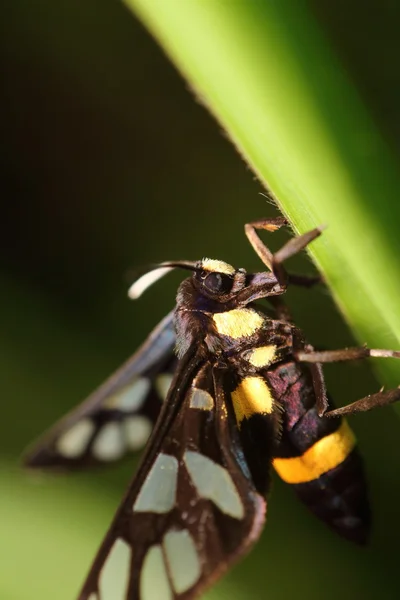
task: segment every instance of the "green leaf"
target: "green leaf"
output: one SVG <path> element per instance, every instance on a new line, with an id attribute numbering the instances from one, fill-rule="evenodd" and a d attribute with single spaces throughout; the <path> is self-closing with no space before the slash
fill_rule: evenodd
<path id="1" fill-rule="evenodd" d="M 400 348 L 400 311 L 397 306 L 400 295 L 399 259 L 400 181 L 394 159 L 357 93 L 327 43 L 305 4 L 296 0 L 283 2 L 200 0 L 159 2 L 155 0 L 125 0 L 154 35 L 202 101 L 219 121 L 245 159 L 273 194 L 281 210 L 290 220 L 296 232 L 303 232 L 320 224 L 329 225 L 322 237 L 311 245 L 310 253 L 324 275 L 337 302 L 360 342 L 375 347 Z M 399 384 L 400 369 L 394 360 L 376 361 L 385 384 Z"/>

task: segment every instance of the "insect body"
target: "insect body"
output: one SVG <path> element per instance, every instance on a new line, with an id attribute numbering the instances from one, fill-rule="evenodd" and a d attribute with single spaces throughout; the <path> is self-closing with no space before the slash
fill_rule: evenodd
<path id="1" fill-rule="evenodd" d="M 273 256 L 256 234 L 256 227 L 273 231 L 285 223 L 281 218 L 246 225 L 246 231 L 251 243 L 270 271 L 251 274 L 220 261 L 205 259 L 197 263 L 164 263 L 135 284 L 132 294 L 136 295 L 161 274 L 174 267 L 190 268 L 192 275 L 179 286 L 175 311 L 166 317 L 136 354 L 77 410 L 58 424 L 29 455 L 26 464 L 36 467 L 77 467 L 116 460 L 145 443 L 154 424 L 140 467 L 117 513 L 80 594 L 78 600 L 187 600 L 195 598 L 250 548 L 258 538 L 264 523 L 271 462 L 280 476 L 293 487 L 300 499 L 318 516 L 342 536 L 359 543 L 366 543 L 370 519 L 363 469 L 352 432 L 341 415 L 400 400 L 400 389 L 381 392 L 329 413 L 321 365 L 325 362 L 373 356 L 400 357 L 399 352 L 358 348 L 318 353 L 304 341 L 301 331 L 295 327 L 281 298 L 288 284 L 308 285 L 314 282 L 308 278 L 288 275 L 281 264 L 320 234 L 318 229 L 292 240 Z M 273 304 L 273 311 L 260 308 L 256 302 L 267 297 Z M 112 569 L 117 562 L 123 570 L 123 577 L 115 581 Z"/>

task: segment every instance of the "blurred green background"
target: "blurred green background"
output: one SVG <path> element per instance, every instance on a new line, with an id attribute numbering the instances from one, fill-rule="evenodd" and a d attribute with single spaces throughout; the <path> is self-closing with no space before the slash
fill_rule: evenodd
<path id="1" fill-rule="evenodd" d="M 260 193 L 262 189 L 213 120 L 193 98 L 185 84 L 151 38 L 122 4 L 108 0 L 32 1 L 16 0 L 2 7 L 1 44 L 3 83 L 1 95 L 2 146 L 1 153 L 2 191 L 0 272 L 2 328 L 0 339 L 2 417 L 0 421 L 0 600 L 73 600 L 134 469 L 135 461 L 101 472 L 57 478 L 27 475 L 20 470 L 19 457 L 25 446 L 86 395 L 134 350 L 172 305 L 179 276 L 172 275 L 135 304 L 126 299 L 130 268 L 155 260 L 212 256 L 255 271 L 261 267 L 243 236 L 243 222 L 278 212 Z M 206 596 L 210 599 L 303 599 L 398 599 L 397 549 L 400 530 L 398 515 L 400 451 L 397 447 L 398 423 L 391 409 L 360 416 L 352 422 L 367 462 L 375 524 L 370 547 L 362 551 L 335 537 L 303 509 L 285 486 L 276 480 L 269 505 L 268 525 L 257 548 Z M 309 6 L 357 87 L 397 160 L 400 143 L 399 7 L 393 2 L 332 2 L 314 0 Z M 292 292 L 287 296 L 297 320 L 313 343 L 327 347 L 341 347 L 355 342 L 324 289 Z M 354 365 L 327 368 L 328 387 L 340 404 L 348 402 L 380 387 L 367 365 Z M 304 257 L 292 261 L 294 270 L 313 272 L 313 268 Z M 270 245 L 279 247 L 286 235 L 276 234 Z"/>

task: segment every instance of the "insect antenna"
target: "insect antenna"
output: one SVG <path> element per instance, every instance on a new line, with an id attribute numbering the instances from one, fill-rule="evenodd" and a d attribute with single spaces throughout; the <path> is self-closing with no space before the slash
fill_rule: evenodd
<path id="1" fill-rule="evenodd" d="M 130 287 L 128 291 L 128 297 L 134 300 L 138 299 L 148 288 L 171 271 L 177 268 L 180 268 L 195 271 L 198 263 L 190 261 L 169 261 L 160 263 L 148 265 L 142 269 L 141 273 L 138 274 L 136 279 Z"/>

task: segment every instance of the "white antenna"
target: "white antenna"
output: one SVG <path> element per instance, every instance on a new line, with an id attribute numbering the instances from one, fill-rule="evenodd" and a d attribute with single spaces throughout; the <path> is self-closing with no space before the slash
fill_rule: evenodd
<path id="1" fill-rule="evenodd" d="M 163 266 L 163 262 L 159 266 L 152 270 L 145 273 L 136 280 L 131 286 L 128 291 L 128 297 L 134 300 L 138 299 L 148 288 L 160 279 L 169 272 L 175 268 L 171 266 Z"/>

